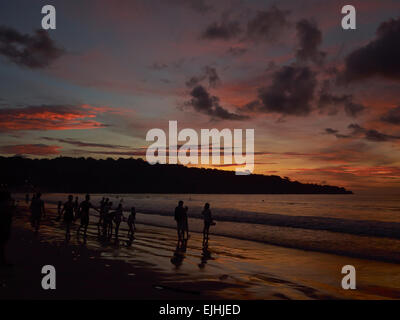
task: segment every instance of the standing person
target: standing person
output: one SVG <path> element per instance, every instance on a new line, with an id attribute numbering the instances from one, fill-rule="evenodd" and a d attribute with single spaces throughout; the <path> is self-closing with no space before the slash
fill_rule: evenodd
<path id="1" fill-rule="evenodd" d="M 61 215 L 62 207 L 62 201 L 58 201 L 57 207 L 58 217 L 56 219 L 58 222 L 61 218 L 62 213 Z"/>
<path id="2" fill-rule="evenodd" d="M 106 204 L 106 200 L 104 196 L 100 202 L 100 208 L 98 224 L 98 232 L 100 235 L 100 227 L 103 225 L 104 221 L 104 213 Z"/>
<path id="3" fill-rule="evenodd" d="M 11 231 L 12 216 L 15 208 L 14 201 L 11 197 L 10 193 L 5 189 L 0 191 L 0 267 L 6 267 L 11 265 L 6 262 L 5 251 L 6 245 L 9 239 Z"/>
<path id="4" fill-rule="evenodd" d="M 122 203 L 120 203 L 117 208 L 116 211 L 113 212 L 113 219 L 115 223 L 115 238 L 117 239 L 118 237 L 119 229 L 123 216 L 123 212 Z"/>
<path id="5" fill-rule="evenodd" d="M 131 210 L 130 214 L 127 221 L 129 229 L 128 232 L 128 238 L 133 237 L 135 229 L 136 229 L 135 226 L 136 212 L 135 207 L 132 207 Z"/>
<path id="6" fill-rule="evenodd" d="M 178 241 L 183 240 L 183 224 L 185 212 L 184 213 L 183 203 L 184 203 L 181 199 L 178 203 L 178 205 L 175 209 L 175 212 L 174 217 L 177 223 L 177 227 Z"/>
<path id="7" fill-rule="evenodd" d="M 207 242 L 208 244 L 209 234 L 209 229 L 211 225 L 215 225 L 214 221 L 213 223 L 212 215 L 210 209 L 210 204 L 208 203 L 206 203 L 202 212 L 203 217 L 204 219 L 203 238 L 203 244 L 204 246 Z"/>
<path id="8" fill-rule="evenodd" d="M 31 220 L 32 226 L 35 230 L 35 233 L 38 233 L 42 216 L 44 217 L 45 215 L 44 201 L 41 198 L 41 194 L 42 193 L 38 192 L 35 197 L 32 198 L 32 201 L 30 206 L 31 212 Z"/>
<path id="9" fill-rule="evenodd" d="M 74 207 L 74 214 L 76 220 L 79 216 L 79 198 L 77 197 L 75 198 Z"/>
<path id="10" fill-rule="evenodd" d="M 64 205 L 62 210 L 62 214 L 64 214 L 64 222 L 66 226 L 66 239 L 69 240 L 70 238 L 70 226 L 74 219 L 74 211 L 75 205 L 73 201 L 73 196 L 71 195 L 68 196 L 68 201 L 64 203 Z"/>
<path id="11" fill-rule="evenodd" d="M 188 217 L 188 208 L 189 207 L 185 206 L 183 211 L 182 226 L 183 239 L 188 240 L 189 236 Z M 186 236 L 185 238 L 185 234 L 186 232 Z"/>
<path id="12" fill-rule="evenodd" d="M 34 228 L 33 219 L 33 215 L 32 208 L 33 210 L 33 205 L 32 205 L 34 200 L 36 196 L 35 193 L 32 196 L 31 201 L 29 206 L 29 210 L 31 214 L 30 217 L 30 221 L 33 228 Z"/>
<path id="13" fill-rule="evenodd" d="M 111 238 L 112 234 L 112 226 L 113 214 L 110 210 L 112 209 L 112 202 L 109 202 L 105 205 L 103 213 L 103 236 L 106 238 Z"/>
<path id="14" fill-rule="evenodd" d="M 77 230 L 78 236 L 79 236 L 81 228 L 83 227 L 84 229 L 84 236 L 86 239 L 87 234 L 87 230 L 89 223 L 89 211 L 91 208 L 99 212 L 99 210 L 94 207 L 93 206 L 90 201 L 90 196 L 91 195 L 87 194 L 84 201 L 80 203 L 79 210 L 79 214 L 81 221 L 80 225 Z"/>
<path id="15" fill-rule="evenodd" d="M 27 192 L 25 199 L 27 206 L 29 203 L 30 198 L 28 193 Z"/>

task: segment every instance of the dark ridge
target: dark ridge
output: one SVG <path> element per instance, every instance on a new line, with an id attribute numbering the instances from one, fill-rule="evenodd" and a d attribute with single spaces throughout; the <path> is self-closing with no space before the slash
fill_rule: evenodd
<path id="1" fill-rule="evenodd" d="M 11 190 L 24 192 L 34 188 L 43 192 L 78 193 L 193 193 L 220 194 L 352 194 L 352 192 L 341 187 L 325 185 L 307 184 L 273 175 L 269 176 L 256 174 L 245 176 L 235 175 L 235 172 L 212 169 L 190 168 L 180 165 L 158 164 L 152 165 L 141 159 L 115 159 L 98 160 L 91 158 L 77 158 L 61 157 L 53 159 L 31 159 L 15 156 L 17 157 L 0 157 L 0 182 L 8 185 Z"/>

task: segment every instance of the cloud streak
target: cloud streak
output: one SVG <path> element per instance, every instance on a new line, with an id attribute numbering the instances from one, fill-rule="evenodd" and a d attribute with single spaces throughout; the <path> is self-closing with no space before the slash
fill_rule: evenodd
<path id="1" fill-rule="evenodd" d="M 92 129 L 105 127 L 108 126 L 95 120 L 98 114 L 105 109 L 87 105 L 75 106 L 53 105 L 43 105 L 39 106 L 29 106 L 22 108 L 12 108 L 0 109 L 0 132 L 28 130 L 61 130 L 84 129 Z"/>

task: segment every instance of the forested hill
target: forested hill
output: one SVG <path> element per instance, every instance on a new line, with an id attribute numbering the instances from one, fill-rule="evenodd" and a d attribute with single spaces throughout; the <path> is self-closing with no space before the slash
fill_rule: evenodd
<path id="1" fill-rule="evenodd" d="M 0 157 L 0 182 L 8 185 L 11 190 L 23 192 L 33 191 L 32 187 L 43 192 L 84 193 L 166 193 L 253 194 L 348 194 L 352 192 L 340 187 L 324 185 L 305 184 L 276 176 L 257 175 L 241 176 L 237 175 L 232 171 L 228 171 L 208 169 L 190 168 L 180 165 L 151 165 L 140 159 L 115 159 L 99 160 L 88 158 L 73 158 L 61 157 L 53 159 L 30 159 L 19 157 Z"/>

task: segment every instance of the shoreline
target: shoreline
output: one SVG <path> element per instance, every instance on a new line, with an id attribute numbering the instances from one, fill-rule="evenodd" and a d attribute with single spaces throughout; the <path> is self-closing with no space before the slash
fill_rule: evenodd
<path id="1" fill-rule="evenodd" d="M 70 242 L 66 244 L 64 226 L 56 221 L 54 211 L 49 210 L 37 237 L 35 237 L 28 222 L 27 209 L 22 207 L 15 216 L 12 236 L 8 250 L 8 258 L 15 264 L 14 268 L 0 270 L 0 299 L 122 299 L 145 300 L 203 300 L 230 299 L 267 300 L 395 299 L 400 298 L 400 281 L 388 279 L 387 274 L 400 274 L 400 265 L 289 248 L 213 235 L 207 248 L 201 247 L 201 235 L 193 232 L 185 248 L 177 246 L 176 233 L 168 228 L 145 225 L 138 223 L 134 241 L 129 244 L 126 240 L 126 229 L 122 228 L 120 241 L 101 242 L 97 236 L 96 217 L 92 217 L 87 240 L 76 237 L 76 224 L 73 228 Z M 341 288 L 341 267 L 347 264 L 357 265 L 357 291 L 346 291 Z M 41 287 L 41 267 L 48 264 L 54 265 L 57 273 L 57 289 L 44 291 Z"/>

